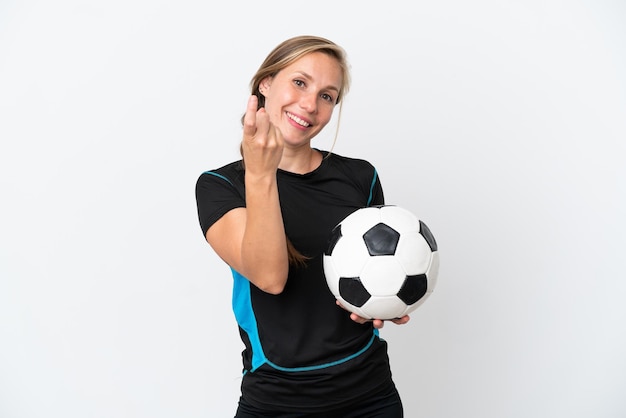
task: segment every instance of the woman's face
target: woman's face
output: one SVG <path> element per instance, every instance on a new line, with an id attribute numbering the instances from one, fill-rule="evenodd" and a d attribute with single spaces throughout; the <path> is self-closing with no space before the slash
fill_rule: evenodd
<path id="1" fill-rule="evenodd" d="M 342 71 L 336 59 L 324 53 L 318 52 L 313 52 L 302 57 L 283 69 L 273 77 L 264 79 L 260 84 L 261 90 L 265 97 L 265 108 L 270 118 L 271 123 L 280 129 L 286 146 L 297 146 L 310 143 L 311 139 L 321 131 L 331 118 L 342 83 Z"/>

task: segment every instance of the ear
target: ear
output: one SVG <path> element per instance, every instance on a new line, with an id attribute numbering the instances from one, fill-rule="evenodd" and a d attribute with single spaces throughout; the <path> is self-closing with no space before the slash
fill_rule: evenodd
<path id="1" fill-rule="evenodd" d="M 268 76 L 262 80 L 261 81 L 259 85 L 259 90 L 261 94 L 266 95 L 266 94 L 269 89 L 271 85 L 272 78 Z"/>

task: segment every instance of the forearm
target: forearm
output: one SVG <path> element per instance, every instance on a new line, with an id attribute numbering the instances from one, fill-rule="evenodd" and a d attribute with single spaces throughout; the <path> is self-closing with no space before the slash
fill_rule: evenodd
<path id="1" fill-rule="evenodd" d="M 264 291 L 275 294 L 280 293 L 283 289 L 287 279 L 289 265 L 286 238 L 275 176 L 271 177 L 258 177 L 246 174 L 246 224 L 242 241 L 241 252 L 241 258 L 246 276 L 251 282 Z"/>

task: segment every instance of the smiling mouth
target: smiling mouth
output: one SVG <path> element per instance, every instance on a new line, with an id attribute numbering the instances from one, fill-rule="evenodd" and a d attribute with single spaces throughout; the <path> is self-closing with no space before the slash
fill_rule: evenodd
<path id="1" fill-rule="evenodd" d="M 308 122 L 288 112 L 286 113 L 288 117 L 288 118 L 292 120 L 302 127 L 309 127 L 311 124 Z"/>

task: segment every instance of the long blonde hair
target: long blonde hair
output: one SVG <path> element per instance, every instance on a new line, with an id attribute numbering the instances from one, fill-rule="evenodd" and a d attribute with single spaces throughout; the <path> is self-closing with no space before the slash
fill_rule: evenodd
<path id="1" fill-rule="evenodd" d="M 271 51 L 260 66 L 250 82 L 251 94 L 258 97 L 258 109 L 265 107 L 265 97 L 259 90 L 260 83 L 268 77 L 273 77 L 286 67 L 306 54 L 317 52 L 321 52 L 335 58 L 340 67 L 342 74 L 342 84 L 335 103 L 339 105 L 338 116 L 333 143 L 333 148 L 337 139 L 341 114 L 343 99 L 349 90 L 351 82 L 350 69 L 345 50 L 334 42 L 322 37 L 307 35 L 303 35 L 290 38 L 282 42 Z M 287 247 L 290 265 L 303 266 L 308 258 L 299 252 L 287 237 Z"/>

